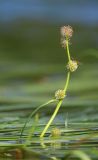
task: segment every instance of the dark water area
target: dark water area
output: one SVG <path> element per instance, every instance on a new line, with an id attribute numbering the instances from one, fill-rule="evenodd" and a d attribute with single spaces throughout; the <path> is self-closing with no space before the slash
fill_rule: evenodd
<path id="1" fill-rule="evenodd" d="M 98 11 L 98 0 L 73 1 L 69 0 L 56 0 L 52 1 L 44 0 L 20 0 L 2 0 L 0 3 L 0 157 L 4 159 L 33 159 L 35 160 L 52 159 L 56 160 L 74 159 L 78 154 L 83 156 L 84 152 L 87 156 L 85 160 L 98 159 L 98 84 Z M 29 130 L 32 125 L 34 125 L 35 117 L 32 118 L 24 132 L 21 142 L 19 141 L 20 132 L 28 116 L 32 110 L 36 109 L 36 107 L 46 102 L 52 98 L 54 98 L 54 94 L 57 89 L 63 88 L 67 74 L 66 66 L 67 64 L 67 58 L 66 51 L 61 46 L 60 27 L 63 25 L 71 25 L 74 31 L 70 46 L 71 57 L 79 62 L 79 69 L 74 73 L 72 73 L 66 98 L 65 99 L 56 118 L 46 134 L 44 140 L 40 140 L 39 136 L 55 108 L 55 104 L 52 104 L 40 110 L 38 121 L 31 139 L 28 143 L 26 148 L 22 147 L 25 141 L 26 143 Z M 57 139 L 51 137 L 51 130 L 56 127 L 61 130 L 61 137 L 55 138 Z M 74 154 L 74 158 L 69 156 L 70 154 Z M 87 159 L 89 155 L 92 159 Z M 80 151 L 77 153 L 73 151 Z"/>

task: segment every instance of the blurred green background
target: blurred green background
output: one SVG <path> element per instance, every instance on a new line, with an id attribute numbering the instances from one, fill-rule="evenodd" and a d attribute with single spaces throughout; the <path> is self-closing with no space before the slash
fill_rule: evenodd
<path id="1" fill-rule="evenodd" d="M 68 0 L 5 0 L 1 0 L 0 3 L 0 103 L 4 106 L 0 108 L 2 111 L 8 108 L 6 105 L 15 103 L 28 104 L 33 102 L 33 104 L 38 103 L 44 102 L 54 96 L 54 92 L 59 88 L 63 88 L 65 83 L 66 73 L 67 73 L 66 68 L 67 58 L 65 50 L 61 47 L 60 42 L 60 27 L 64 25 L 69 25 L 73 27 L 74 32 L 73 36 L 71 40 L 70 51 L 73 58 L 78 60 L 80 63 L 79 69 L 73 74 L 72 74 L 68 93 L 68 97 L 66 101 L 67 105 L 86 105 L 94 107 L 98 104 L 98 92 L 97 94 L 98 86 L 98 23 L 98 0 L 81 0 L 83 1 L 75 0 L 74 1 Z"/>

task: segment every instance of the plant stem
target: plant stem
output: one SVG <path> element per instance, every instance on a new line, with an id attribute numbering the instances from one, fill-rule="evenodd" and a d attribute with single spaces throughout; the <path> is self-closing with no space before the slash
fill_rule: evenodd
<path id="1" fill-rule="evenodd" d="M 68 38 L 66 38 L 66 43 L 67 51 L 68 59 L 70 62 L 71 58 L 70 58 L 69 45 Z"/>
<path id="2" fill-rule="evenodd" d="M 62 103 L 62 100 L 60 100 L 59 103 L 58 103 L 56 108 L 51 118 L 44 129 L 40 136 L 40 138 L 42 138 L 51 124 L 55 117 Z"/>
<path id="3" fill-rule="evenodd" d="M 36 114 L 38 110 L 44 107 L 49 104 L 54 102 L 58 100 L 55 99 L 53 99 L 43 104 L 38 107 L 33 111 L 32 112 L 29 116 L 24 125 L 21 131 L 20 137 L 19 140 L 21 139 L 22 135 L 27 123 L 28 123 L 33 115 L 35 115 L 35 112 Z"/>
<path id="4" fill-rule="evenodd" d="M 34 133 L 35 129 L 38 124 L 39 118 L 38 119 L 38 114 L 37 112 L 34 118 L 34 125 L 31 127 L 26 139 L 25 145 L 23 146 L 27 146 L 31 140 L 32 138 L 32 134 Z"/>
<path id="5" fill-rule="evenodd" d="M 67 78 L 66 83 L 64 89 L 65 95 L 68 87 L 68 86 L 70 78 L 70 72 L 67 73 Z"/>
<path id="6" fill-rule="evenodd" d="M 51 124 L 55 117 L 63 101 L 64 100 L 60 100 L 57 105 L 55 110 L 52 116 L 47 124 L 44 129 L 40 136 L 40 138 L 42 138 Z M 66 38 L 66 45 L 67 49 L 68 61 L 72 60 L 71 59 L 70 57 L 69 46 L 69 40 L 67 36 Z M 68 72 L 67 77 L 66 83 L 64 89 L 65 95 L 68 87 L 70 76 L 70 72 Z"/>
<path id="7" fill-rule="evenodd" d="M 44 137 L 44 135 L 51 124 L 57 114 L 60 107 L 63 101 L 64 100 L 60 100 L 57 105 L 55 110 L 52 116 L 47 124 L 44 129 L 40 136 L 40 138 Z M 64 89 L 65 93 L 66 93 L 69 81 L 70 76 L 70 72 L 68 72 L 67 77 L 66 83 Z"/>

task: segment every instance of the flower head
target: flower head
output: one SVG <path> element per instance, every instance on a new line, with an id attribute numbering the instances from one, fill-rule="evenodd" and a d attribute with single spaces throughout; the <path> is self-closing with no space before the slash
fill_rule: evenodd
<path id="1" fill-rule="evenodd" d="M 67 65 L 67 69 L 68 69 L 72 72 L 73 72 L 78 68 L 78 64 L 77 61 L 73 60 L 70 60 Z"/>
<path id="2" fill-rule="evenodd" d="M 51 136 L 53 137 L 57 137 L 61 136 L 61 130 L 58 128 L 53 128 L 51 132 Z"/>
<path id="3" fill-rule="evenodd" d="M 65 94 L 64 90 L 60 90 L 60 89 L 55 92 L 55 97 L 57 100 L 61 100 L 65 98 Z"/>
<path id="4" fill-rule="evenodd" d="M 61 36 L 68 38 L 72 37 L 73 33 L 73 31 L 72 27 L 68 25 L 69 26 L 65 26 L 61 27 Z"/>
<path id="5" fill-rule="evenodd" d="M 64 48 L 66 48 L 66 39 L 62 38 L 61 41 L 61 46 Z"/>

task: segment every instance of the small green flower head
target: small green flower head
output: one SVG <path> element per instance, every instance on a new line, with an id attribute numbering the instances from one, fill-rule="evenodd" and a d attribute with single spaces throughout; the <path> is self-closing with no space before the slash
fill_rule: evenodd
<path id="1" fill-rule="evenodd" d="M 51 132 L 51 136 L 53 137 L 57 137 L 61 136 L 61 130 L 58 128 L 53 128 Z"/>
<path id="2" fill-rule="evenodd" d="M 61 36 L 69 39 L 71 38 L 73 34 L 73 30 L 71 26 L 67 25 L 69 26 L 65 26 L 61 27 Z"/>
<path id="3" fill-rule="evenodd" d="M 65 98 L 65 94 L 64 90 L 60 90 L 60 89 L 55 92 L 55 97 L 57 100 L 61 100 Z"/>
<path id="4" fill-rule="evenodd" d="M 78 69 L 78 65 L 77 61 L 73 60 L 70 60 L 67 65 L 67 69 L 68 69 L 72 72 L 76 71 L 77 67 Z"/>

